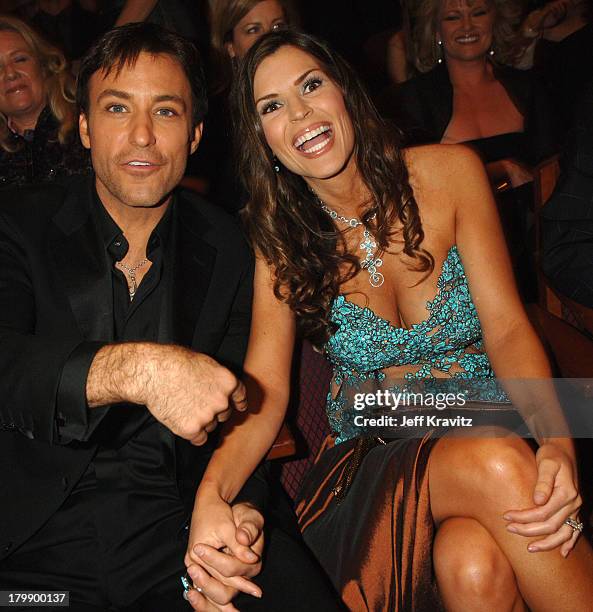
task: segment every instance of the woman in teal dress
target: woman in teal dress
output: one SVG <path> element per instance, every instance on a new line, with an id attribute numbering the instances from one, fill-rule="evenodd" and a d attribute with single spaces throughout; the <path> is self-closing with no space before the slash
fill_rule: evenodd
<path id="1" fill-rule="evenodd" d="M 394 133 L 383 123 L 351 69 L 315 38 L 292 32 L 266 34 L 249 53 L 239 71 L 234 96 L 243 176 L 252 198 L 246 211 L 247 228 L 257 254 L 252 330 L 244 371 L 251 411 L 231 423 L 198 491 L 186 559 L 206 609 L 227 610 L 206 573 L 210 567 L 193 546 L 201 542 L 222 548 L 215 536 L 230 525 L 228 505 L 271 446 L 283 421 L 288 401 L 292 349 L 297 332 L 306 336 L 333 361 L 334 375 L 327 406 L 332 431 L 299 498 L 297 513 L 306 540 L 350 610 L 432 611 L 443 607 L 453 610 L 586 610 L 593 599 L 593 554 L 581 531 L 574 449 L 570 439 L 554 437 L 550 423 L 559 416 L 555 397 L 526 392 L 515 405 L 521 414 L 537 407 L 531 421 L 537 446 L 513 434 L 497 437 L 471 436 L 375 437 L 357 428 L 347 392 L 389 375 L 414 384 L 421 380 L 456 379 L 474 385 L 498 379 L 550 378 L 550 367 L 518 297 L 487 176 L 479 159 L 462 145 L 430 146 L 401 151 Z M 218 577 L 230 589 L 247 587 L 239 579 Z"/>

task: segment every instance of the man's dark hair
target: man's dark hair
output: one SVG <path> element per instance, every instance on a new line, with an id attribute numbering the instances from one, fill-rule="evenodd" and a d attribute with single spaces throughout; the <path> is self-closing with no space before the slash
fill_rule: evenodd
<path id="1" fill-rule="evenodd" d="M 195 46 L 185 38 L 156 24 L 142 22 L 129 24 L 109 30 L 95 43 L 82 59 L 77 81 L 76 100 L 81 111 L 88 115 L 89 105 L 89 94 L 88 87 L 91 76 L 98 71 L 103 71 L 106 76 L 114 69 L 117 75 L 124 67 L 132 67 L 143 52 L 155 55 L 166 54 L 181 65 L 190 84 L 192 95 L 192 108 L 193 128 L 202 122 L 207 110 L 207 90 L 201 58 Z"/>

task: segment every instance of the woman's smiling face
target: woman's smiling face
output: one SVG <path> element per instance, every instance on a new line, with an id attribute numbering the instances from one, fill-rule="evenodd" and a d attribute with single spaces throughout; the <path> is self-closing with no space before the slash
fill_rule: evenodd
<path id="1" fill-rule="evenodd" d="M 8 118 L 16 118 L 20 116 L 38 116 L 46 102 L 46 94 L 42 69 L 37 59 L 22 36 L 16 32 L 6 30 L 0 32 L 0 111 Z"/>
<path id="2" fill-rule="evenodd" d="M 303 177 L 310 185 L 317 179 L 329 179 L 341 173 L 352 160 L 355 140 L 351 117 L 346 107 L 342 91 L 329 77 L 320 63 L 316 58 L 293 46 L 284 46 L 263 60 L 256 70 L 254 81 L 254 98 L 266 140 L 273 153 L 288 170 Z"/>
<path id="3" fill-rule="evenodd" d="M 495 18 L 495 11 L 491 3 L 487 0 L 443 0 L 439 20 L 439 33 L 445 55 L 449 59 L 468 61 L 486 56 L 492 45 L 492 37 Z"/>

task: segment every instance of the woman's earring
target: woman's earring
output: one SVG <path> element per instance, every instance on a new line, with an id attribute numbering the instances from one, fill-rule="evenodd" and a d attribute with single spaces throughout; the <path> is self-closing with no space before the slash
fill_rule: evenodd
<path id="1" fill-rule="evenodd" d="M 491 48 L 488 53 L 490 57 L 493 57 L 495 54 L 495 52 L 493 48 Z"/>
<path id="2" fill-rule="evenodd" d="M 273 156 L 273 168 L 276 173 L 279 173 L 280 171 L 280 164 L 276 156 Z"/>
<path id="3" fill-rule="evenodd" d="M 442 65 L 443 61 L 442 40 L 438 39 L 440 40 L 437 40 L 437 54 L 438 52 L 437 63 Z"/>

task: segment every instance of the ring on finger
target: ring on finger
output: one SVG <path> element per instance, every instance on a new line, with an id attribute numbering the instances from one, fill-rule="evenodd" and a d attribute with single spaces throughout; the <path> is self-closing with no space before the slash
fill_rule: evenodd
<path id="1" fill-rule="evenodd" d="M 584 524 L 576 518 L 568 517 L 563 523 L 569 526 L 573 529 L 573 533 L 579 531 L 577 532 L 582 533 L 584 526 Z"/>

